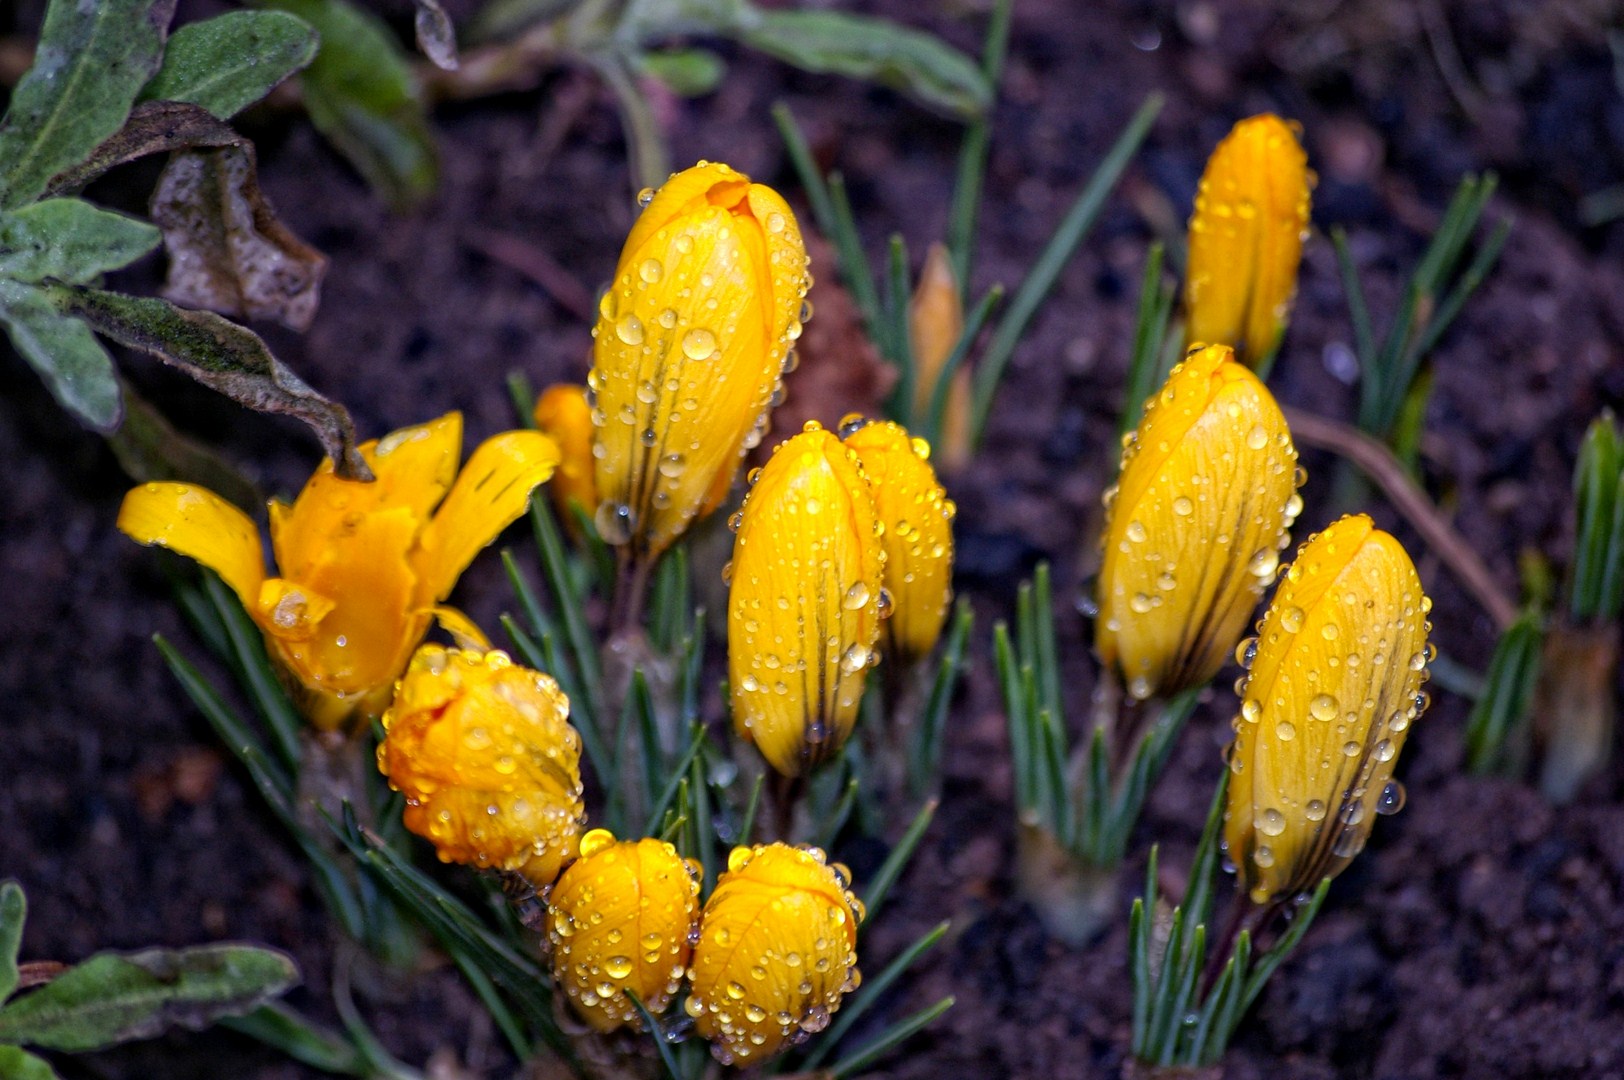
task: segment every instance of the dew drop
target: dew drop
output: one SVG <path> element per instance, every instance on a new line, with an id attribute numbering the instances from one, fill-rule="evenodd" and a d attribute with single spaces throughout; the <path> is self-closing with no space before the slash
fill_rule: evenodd
<path id="1" fill-rule="evenodd" d="M 711 358 L 717 352 L 717 342 L 714 333 L 704 328 L 694 328 L 687 331 L 682 338 L 681 346 L 685 356 L 694 361 L 703 361 Z"/>
<path id="2" fill-rule="evenodd" d="M 1317 720 L 1328 721 L 1336 717 L 1338 710 L 1338 704 L 1335 698 L 1327 694 L 1321 694 L 1316 696 L 1309 702 L 1309 711 L 1311 716 Z"/>
<path id="3" fill-rule="evenodd" d="M 1281 628 L 1290 633 L 1296 633 L 1301 629 L 1304 623 L 1305 615 L 1302 609 L 1295 606 L 1286 608 L 1281 614 L 1280 622 Z"/>
<path id="4" fill-rule="evenodd" d="M 1321 821 L 1325 818 L 1327 810 L 1326 805 L 1322 800 L 1314 799 L 1308 801 L 1304 809 L 1305 817 L 1311 822 Z"/>
<path id="5" fill-rule="evenodd" d="M 1257 830 L 1267 836 L 1278 836 L 1285 830 L 1286 820 L 1282 812 L 1272 807 L 1263 810 L 1257 821 Z"/>
<path id="6" fill-rule="evenodd" d="M 1405 805 L 1407 796 L 1405 786 L 1397 780 L 1390 780 L 1384 787 L 1375 804 L 1375 809 L 1378 814 L 1388 816 L 1398 813 Z"/>
<path id="7" fill-rule="evenodd" d="M 616 335 L 623 343 L 630 345 L 640 345 L 644 340 L 644 328 L 640 319 L 632 314 L 628 314 L 618 319 L 615 325 Z"/>

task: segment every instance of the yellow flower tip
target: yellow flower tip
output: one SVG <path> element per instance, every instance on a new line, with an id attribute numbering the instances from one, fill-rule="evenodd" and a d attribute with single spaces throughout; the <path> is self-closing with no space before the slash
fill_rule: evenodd
<path id="1" fill-rule="evenodd" d="M 828 863 L 822 850 L 776 843 L 734 849 L 702 914 L 699 937 L 693 953 L 690 994 L 685 1006 L 698 1032 L 712 1043 L 712 1052 L 723 1064 L 752 1065 L 826 1027 L 844 996 L 860 983 L 856 951 L 857 930 L 865 909 L 849 887 L 849 871 Z"/>
<path id="2" fill-rule="evenodd" d="M 578 384 L 561 383 L 548 386 L 538 398 L 534 410 L 534 419 L 538 428 L 556 441 L 560 451 L 560 464 L 550 483 L 551 497 L 567 527 L 573 531 L 578 527 L 570 506 L 577 503 L 589 517 L 595 512 L 597 503 L 593 453 L 595 434 L 586 387 Z"/>
<path id="3" fill-rule="evenodd" d="M 883 528 L 882 542 L 886 557 L 882 581 L 892 603 L 892 615 L 885 621 L 884 640 L 887 655 L 904 663 L 929 654 L 938 639 L 952 600 L 953 520 L 957 509 L 942 487 L 930 462 L 930 445 L 924 440 L 910 436 L 906 429 L 893 421 L 867 421 L 855 414 L 843 420 L 840 429 L 845 445 L 857 454 L 872 490 L 876 513 Z"/>
<path id="4" fill-rule="evenodd" d="M 598 504 L 594 519 L 601 536 L 613 545 L 629 545 L 640 558 L 656 557 L 700 515 L 714 509 L 725 497 L 744 455 L 760 441 L 793 344 L 800 336 L 809 277 L 803 240 L 794 215 L 780 195 L 723 165 L 703 163 L 673 176 L 658 192 L 645 192 L 647 203 L 628 237 L 612 284 L 600 304 L 587 400 L 596 432 L 594 467 Z"/>
<path id="5" fill-rule="evenodd" d="M 1254 367 L 1274 352 L 1286 327 L 1295 291 L 1303 241 L 1307 237 L 1312 189 L 1316 181 L 1299 140 L 1300 125 L 1266 113 L 1239 122 L 1213 152 L 1202 175 L 1189 228 L 1186 341 L 1233 344 L 1247 365 Z"/>
<path id="6" fill-rule="evenodd" d="M 539 889 L 550 885 L 567 859 L 575 854 L 586 816 L 579 772 L 580 738 L 568 721 L 568 700 L 551 677 L 515 664 L 501 651 L 468 652 L 428 643 L 417 650 L 399 683 L 393 703 L 382 719 L 386 734 L 377 751 L 379 769 L 406 799 L 404 822 L 410 830 L 432 842 L 442 861 L 518 872 Z"/>
<path id="7" fill-rule="evenodd" d="M 655 839 L 617 841 L 607 830 L 593 829 L 580 838 L 580 857 L 562 872 L 548 897 L 547 932 L 551 944 L 554 978 L 581 1017 L 598 1032 L 608 1032 L 629 1024 L 638 1025 L 640 1019 L 626 991 L 631 990 L 655 1016 L 664 1011 L 680 988 L 692 953 L 691 938 L 699 916 L 700 867 L 680 857 L 672 844 Z"/>
<path id="8" fill-rule="evenodd" d="M 1303 544 L 1258 627 L 1258 638 L 1242 646 L 1252 657 L 1229 755 L 1230 775 L 1223 840 L 1249 898 L 1260 905 L 1291 898 L 1339 872 L 1363 847 L 1378 815 L 1396 812 L 1404 803 L 1403 787 L 1391 777 L 1410 728 L 1429 703 L 1423 688 L 1435 650 L 1428 643 L 1430 605 L 1409 556 L 1392 536 L 1374 528 L 1368 516 L 1346 516 Z"/>
<path id="9" fill-rule="evenodd" d="M 1243 631 L 1263 591 L 1273 580 L 1302 500 L 1295 494 L 1303 479 L 1286 421 L 1271 395 L 1253 373 L 1236 362 L 1228 345 L 1195 349 L 1148 401 L 1139 427 L 1125 439 L 1119 483 L 1107 493 L 1102 567 L 1097 582 L 1096 652 L 1135 699 L 1165 698 L 1206 683 L 1220 668 Z"/>
<path id="10" fill-rule="evenodd" d="M 914 412 L 919 417 L 927 414 L 940 377 L 964 330 L 964 317 L 959 286 L 947 247 L 939 242 L 929 248 L 908 312 L 909 339 L 917 374 L 914 395 Z M 961 365 L 951 378 L 942 421 L 940 448 L 947 469 L 960 469 L 969 459 L 970 368 Z"/>
<path id="11" fill-rule="evenodd" d="M 434 612 L 474 555 L 526 509 L 530 490 L 550 477 L 559 457 L 556 443 L 538 432 L 516 431 L 496 436 L 480 446 L 459 474 L 462 419 L 455 411 L 429 423 L 400 430 L 359 448 L 376 478 L 370 483 L 339 478 L 328 459 L 316 470 L 292 506 L 272 501 L 269 516 L 278 574 L 267 577 L 259 534 L 251 519 L 207 490 L 188 484 L 144 484 L 127 494 L 119 526 L 139 542 L 166 546 L 219 572 L 264 634 L 273 659 L 290 676 L 303 711 L 316 726 L 334 729 L 357 716 L 375 715 L 387 703 L 395 679 L 426 632 Z"/>
<path id="12" fill-rule="evenodd" d="M 874 500 L 855 453 L 813 421 L 802 432 L 778 445 L 766 465 L 760 469 L 738 515 L 728 612 L 728 659 L 734 723 L 739 736 L 754 744 L 777 772 L 798 776 L 838 751 L 855 724 L 868 668 L 878 661 L 877 644 L 886 595 L 883 589 L 885 555 Z"/>

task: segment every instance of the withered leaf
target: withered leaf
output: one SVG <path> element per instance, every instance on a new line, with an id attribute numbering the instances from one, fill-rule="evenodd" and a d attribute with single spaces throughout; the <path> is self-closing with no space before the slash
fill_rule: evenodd
<path id="1" fill-rule="evenodd" d="M 104 141 L 81 163 L 54 176 L 49 183 L 47 194 L 54 195 L 78 190 L 113 167 L 153 154 L 184 148 L 203 146 L 217 147 L 241 143 L 243 139 L 229 126 L 196 104 L 167 101 L 150 101 L 136 106 L 121 129 Z"/>
<path id="2" fill-rule="evenodd" d="M 178 303 L 247 318 L 272 318 L 298 331 L 308 328 L 316 312 L 327 259 L 284 227 L 259 188 L 253 146 L 245 141 L 212 149 L 176 151 L 161 175 L 151 202 L 151 216 L 162 232 L 171 261 L 163 295 Z"/>
<path id="3" fill-rule="evenodd" d="M 418 47 L 435 66 L 446 71 L 456 71 L 459 65 L 454 27 L 448 15 L 438 0 L 415 0 L 415 30 Z"/>

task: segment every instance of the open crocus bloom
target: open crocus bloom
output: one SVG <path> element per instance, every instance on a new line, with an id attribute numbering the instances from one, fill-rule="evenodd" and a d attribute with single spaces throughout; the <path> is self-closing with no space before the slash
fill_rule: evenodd
<path id="1" fill-rule="evenodd" d="M 186 483 L 147 483 L 128 492 L 119 516 L 118 527 L 139 542 L 167 547 L 214 569 L 235 592 L 264 635 L 270 653 L 300 689 L 300 706 L 315 725 L 330 730 L 356 715 L 375 716 L 387 705 L 394 682 L 436 615 L 458 627 L 472 626 L 463 616 L 440 605 L 474 556 L 525 510 L 531 489 L 549 479 L 560 457 L 554 441 L 535 431 L 510 431 L 482 443 L 458 474 L 462 432 L 461 414 L 453 412 L 427 424 L 403 429 L 359 448 L 377 478 L 370 483 L 338 478 L 329 459 L 321 464 L 292 506 L 273 499 L 269 504 L 271 538 L 279 576 L 267 576 L 259 531 L 248 516 L 209 490 Z"/>

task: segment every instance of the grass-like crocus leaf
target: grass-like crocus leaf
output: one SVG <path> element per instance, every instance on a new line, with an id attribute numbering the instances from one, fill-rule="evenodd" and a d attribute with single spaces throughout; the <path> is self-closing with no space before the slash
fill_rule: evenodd
<path id="1" fill-rule="evenodd" d="M 1568 587 L 1570 616 L 1577 622 L 1617 619 L 1624 596 L 1624 473 L 1624 434 L 1610 412 L 1605 412 L 1591 424 L 1582 443 L 1574 476 L 1575 546 Z"/>
<path id="2" fill-rule="evenodd" d="M 292 13 L 314 26 L 321 38 L 317 56 L 299 77 L 305 106 L 316 128 L 339 149 L 376 191 L 397 208 L 409 207 L 429 195 L 438 182 L 437 154 L 422 96 L 402 49 L 379 18 L 344 0 L 273 0 L 267 5 Z"/>
<path id="3" fill-rule="evenodd" d="M 352 1076 L 367 1076 L 365 1063 L 355 1048 L 333 1033 L 321 1029 L 281 1002 L 272 1002 L 240 1016 L 222 1019 L 222 1026 L 246 1035 L 278 1050 L 292 1059 L 327 1073 Z"/>
<path id="4" fill-rule="evenodd" d="M 891 1026 L 871 1041 L 830 1067 L 829 1074 L 836 1078 L 843 1078 L 856 1074 L 928 1026 L 955 1005 L 955 999 L 950 996 L 924 1008 Z"/>
<path id="5" fill-rule="evenodd" d="M 0 1076 L 8 1080 L 58 1080 L 58 1075 L 46 1061 L 16 1046 L 0 1045 Z"/>
<path id="6" fill-rule="evenodd" d="M 1497 643 L 1486 674 L 1482 692 L 1469 714 L 1465 734 L 1467 768 L 1481 775 L 1503 769 L 1515 770 L 1518 746 L 1526 732 L 1526 723 L 1539 676 L 1544 638 L 1543 620 L 1536 611 L 1525 613 L 1503 633 Z"/>
<path id="7" fill-rule="evenodd" d="M 87 1051 L 158 1034 L 174 1025 L 198 1030 L 222 1016 L 245 1013 L 278 996 L 296 984 L 300 976 L 291 959 L 277 951 L 254 946 L 223 944 L 174 950 L 154 949 L 125 954 L 100 954 L 66 971 L 41 988 L 17 998 L 0 1010 L 0 1041 L 67 1051 Z"/>
<path id="8" fill-rule="evenodd" d="M 61 313 L 83 319 L 101 333 L 129 347 L 143 350 L 181 369 L 205 385 L 255 410 L 291 415 L 311 426 L 341 476 L 370 480 L 370 472 L 360 454 L 349 414 L 343 407 L 319 395 L 274 357 L 259 336 L 210 312 L 185 310 L 158 298 L 134 297 L 97 289 L 64 285 L 49 287 L 49 295 Z"/>
<path id="9" fill-rule="evenodd" d="M 806 71 L 841 75 L 874 82 L 900 91 L 934 109 L 965 120 L 980 116 L 989 106 L 992 94 L 983 73 L 970 59 L 933 36 L 878 19 L 832 11 L 766 9 L 743 4 L 734 26 L 721 29 L 749 46 Z"/>
<path id="10" fill-rule="evenodd" d="M 4 1002 L 15 990 L 19 982 L 18 957 L 27 908 L 25 895 L 20 885 L 13 881 L 0 882 L 0 1003 Z"/>
<path id="11" fill-rule="evenodd" d="M 0 276 L 35 284 L 47 278 L 74 284 L 89 283 L 103 273 L 126 266 L 154 249 L 161 240 L 158 230 L 146 222 L 100 208 L 76 198 L 51 198 L 11 211 L 0 212 Z"/>
<path id="12" fill-rule="evenodd" d="M 77 163 L 122 126 L 138 93 L 162 62 L 165 35 L 176 0 L 99 0 L 94 4 L 69 0 L 52 0 L 47 8 L 34 63 L 13 90 L 8 111 L 0 122 L 0 209 L 16 209 L 36 199 L 57 173 Z"/>
<path id="13" fill-rule="evenodd" d="M 289 13 L 277 11 L 235 11 L 182 26 L 171 35 L 159 70 L 140 92 L 140 99 L 185 102 L 200 106 L 219 119 L 227 119 L 266 96 L 276 86 L 311 63 L 318 49 L 318 38 L 311 25 Z"/>
<path id="14" fill-rule="evenodd" d="M 986 165 L 991 140 L 993 103 L 990 99 L 988 107 L 966 131 L 960 150 L 947 238 L 956 277 L 964 300 L 969 296 L 969 279 L 972 267 L 976 226 Z M 1007 50 L 1014 0 L 994 0 L 983 45 L 981 73 L 990 95 L 996 95 Z"/>
<path id="15" fill-rule="evenodd" d="M 865 913 L 865 925 L 883 905 L 892 887 L 906 868 L 930 824 L 938 805 L 937 801 L 932 798 L 923 805 L 900 840 L 874 876 L 864 897 Z"/>
<path id="16" fill-rule="evenodd" d="M 0 319 L 19 354 L 36 370 L 60 405 L 86 425 L 104 434 L 116 428 L 121 418 L 120 388 L 111 358 L 85 323 L 60 311 L 44 288 L 0 277 Z"/>

